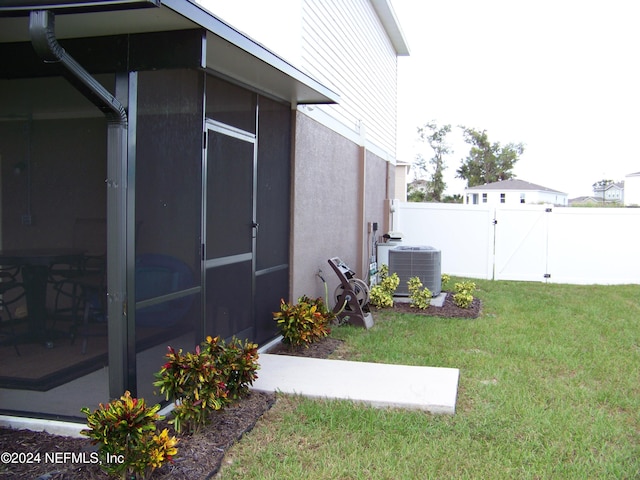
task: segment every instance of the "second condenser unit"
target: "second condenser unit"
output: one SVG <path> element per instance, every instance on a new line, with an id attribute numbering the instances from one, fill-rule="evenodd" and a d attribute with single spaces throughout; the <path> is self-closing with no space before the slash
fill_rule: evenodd
<path id="1" fill-rule="evenodd" d="M 396 295 L 409 295 L 407 283 L 409 279 L 416 276 L 419 277 L 424 287 L 428 288 L 434 297 L 441 293 L 441 252 L 433 247 L 427 246 L 399 246 L 389 250 L 389 274 L 397 273 L 399 277 L 400 281 L 399 285 L 396 291 Z"/>

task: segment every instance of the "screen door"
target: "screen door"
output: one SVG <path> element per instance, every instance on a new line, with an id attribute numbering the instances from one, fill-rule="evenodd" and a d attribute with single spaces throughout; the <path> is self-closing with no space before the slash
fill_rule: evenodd
<path id="1" fill-rule="evenodd" d="M 205 305 L 206 325 L 206 334 L 228 338 L 234 335 L 242 339 L 254 337 L 253 304 L 255 268 L 254 253 L 258 226 L 255 222 L 255 202 L 256 142 L 255 135 L 214 121 L 207 121 L 205 180 L 205 240 L 204 245 L 206 301 Z"/>

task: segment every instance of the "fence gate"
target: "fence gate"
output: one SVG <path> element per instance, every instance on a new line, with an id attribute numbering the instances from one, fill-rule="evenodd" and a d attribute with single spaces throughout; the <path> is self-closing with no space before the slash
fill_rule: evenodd
<path id="1" fill-rule="evenodd" d="M 542 281 L 549 276 L 549 217 L 552 213 L 552 209 L 544 206 L 519 206 L 515 208 L 501 208 L 495 210 L 494 231 L 494 265 L 493 278 L 497 280 L 519 280 Z"/>
<path id="2" fill-rule="evenodd" d="M 636 245 L 640 228 L 640 208 L 585 208 L 551 207 L 547 205 L 490 206 L 486 205 L 426 204 L 400 201 L 395 207 L 393 228 L 404 234 L 403 245 L 429 245 L 442 251 L 442 272 L 454 275 L 474 278 L 580 284 L 640 284 L 640 256 Z"/>

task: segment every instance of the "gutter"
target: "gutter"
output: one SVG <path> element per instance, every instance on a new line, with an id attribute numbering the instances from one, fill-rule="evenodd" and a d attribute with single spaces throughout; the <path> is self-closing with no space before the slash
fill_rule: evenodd
<path id="1" fill-rule="evenodd" d="M 60 46 L 56 38 L 54 28 L 55 14 L 49 10 L 32 10 L 29 17 L 29 32 L 34 50 L 45 63 L 58 63 L 62 66 L 61 73 L 75 88 L 104 113 L 107 122 L 107 223 L 107 309 L 109 334 L 108 339 L 108 354 L 110 371 L 109 382 L 110 397 L 117 398 L 125 390 L 130 389 L 135 396 L 135 386 L 130 386 L 130 372 L 135 371 L 135 357 L 128 356 L 129 346 L 134 340 L 127 319 L 126 271 L 127 259 L 127 210 L 128 174 L 127 170 L 128 156 L 128 115 L 123 105 Z"/>
<path id="2" fill-rule="evenodd" d="M 29 30 L 33 46 L 37 54 L 42 58 L 45 63 L 60 63 L 64 68 L 62 74 L 69 82 L 104 113 L 110 123 L 118 123 L 126 127 L 128 121 L 126 111 L 120 102 L 76 61 L 66 52 L 58 42 L 55 35 L 55 17 L 53 12 L 48 10 L 35 10 L 30 12 L 29 25 Z"/>

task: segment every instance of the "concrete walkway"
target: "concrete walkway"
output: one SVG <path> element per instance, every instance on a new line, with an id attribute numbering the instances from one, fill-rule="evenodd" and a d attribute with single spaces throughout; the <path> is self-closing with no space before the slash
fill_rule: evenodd
<path id="1" fill-rule="evenodd" d="M 259 359 L 258 379 L 254 382 L 253 389 L 258 391 L 294 394 L 315 398 L 342 399 L 360 402 L 378 407 L 393 407 L 422 410 L 439 414 L 454 414 L 458 388 L 459 370 L 454 368 L 425 367 L 382 364 L 268 354 L 261 353 Z"/>

